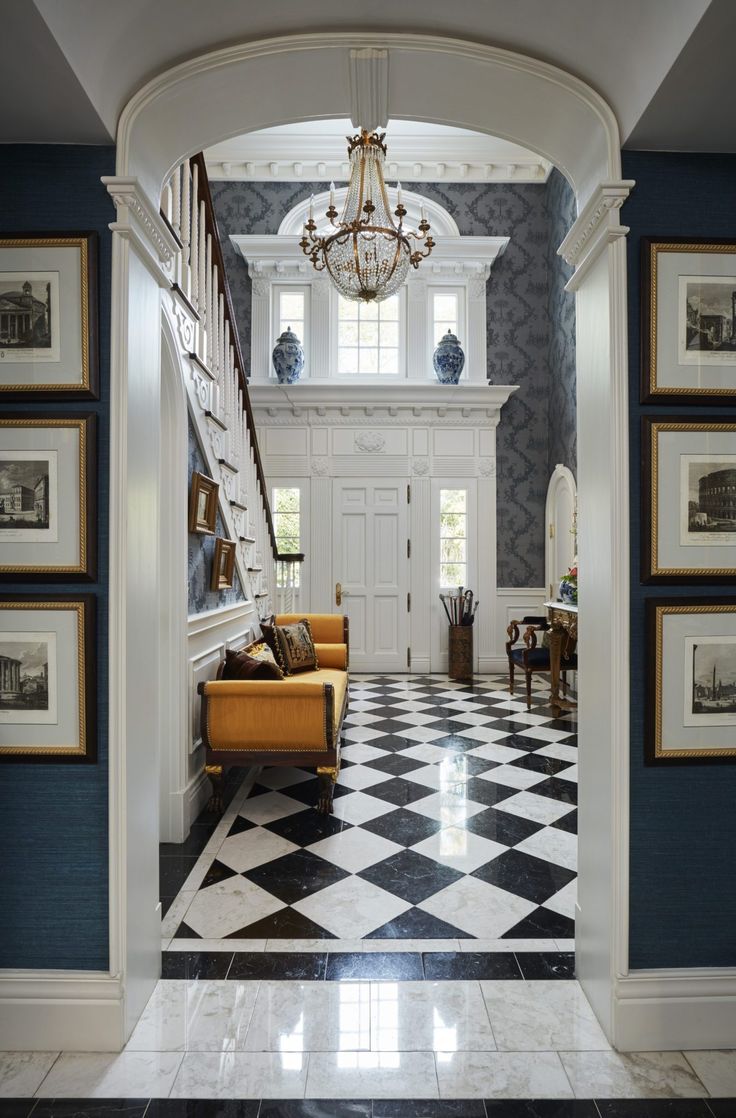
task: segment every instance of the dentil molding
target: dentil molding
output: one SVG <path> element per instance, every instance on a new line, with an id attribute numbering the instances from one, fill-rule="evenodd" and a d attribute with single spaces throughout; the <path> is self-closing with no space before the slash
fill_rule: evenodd
<path id="1" fill-rule="evenodd" d="M 576 272 L 568 286 L 572 291 L 580 283 L 584 275 L 606 245 L 628 233 L 628 227 L 621 225 L 618 219 L 618 212 L 635 184 L 634 180 L 621 180 L 616 182 L 602 182 L 590 197 L 557 251 L 567 264 L 575 268 Z"/>

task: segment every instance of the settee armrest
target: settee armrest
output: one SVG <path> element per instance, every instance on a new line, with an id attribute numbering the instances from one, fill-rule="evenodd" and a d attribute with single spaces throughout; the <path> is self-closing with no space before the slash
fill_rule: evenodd
<path id="1" fill-rule="evenodd" d="M 199 684 L 198 691 L 202 699 L 201 730 L 203 740 L 212 750 L 294 751 L 326 751 L 334 748 L 334 727 L 335 689 L 329 682 L 286 680 L 216 680 Z"/>
<path id="2" fill-rule="evenodd" d="M 347 646 L 343 643 L 336 643 L 332 644 L 322 643 L 315 643 L 315 649 L 317 656 L 320 669 L 336 669 L 346 671 L 348 666 L 348 653 Z"/>

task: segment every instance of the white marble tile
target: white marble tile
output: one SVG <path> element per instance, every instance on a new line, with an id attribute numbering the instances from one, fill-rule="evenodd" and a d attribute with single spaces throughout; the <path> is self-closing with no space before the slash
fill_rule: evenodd
<path id="1" fill-rule="evenodd" d="M 441 737 L 447 736 L 446 731 L 434 729 L 431 725 L 423 726 L 408 726 L 401 731 L 401 737 L 421 743 L 431 742 Z"/>
<path id="2" fill-rule="evenodd" d="M 341 770 L 338 780 L 339 785 L 356 790 L 362 790 L 379 784 L 392 779 L 392 775 L 365 765 L 354 765 Z"/>
<path id="3" fill-rule="evenodd" d="M 566 768 L 561 770 L 556 774 L 557 778 L 566 780 L 578 784 L 578 767 L 576 763 Z"/>
<path id="4" fill-rule="evenodd" d="M 305 809 L 305 805 L 278 791 L 271 791 L 246 800 L 240 809 L 239 814 L 252 822 L 262 825 L 288 816 Z"/>
<path id="5" fill-rule="evenodd" d="M 401 851 L 404 847 L 360 827 L 354 827 L 311 844 L 309 851 L 352 873 L 356 873 Z"/>
<path id="6" fill-rule="evenodd" d="M 703 1097 L 708 1093 L 682 1054 L 677 1052 L 630 1053 L 582 1052 L 560 1052 L 560 1058 L 577 1097 L 622 1098 L 645 1097 L 654 1098 Z"/>
<path id="7" fill-rule="evenodd" d="M 501 844 L 477 835 L 460 827 L 445 827 L 434 834 L 414 845 L 411 849 L 436 861 L 466 874 L 471 873 L 480 866 L 492 860 L 505 852 L 507 848 Z"/>
<path id="8" fill-rule="evenodd" d="M 447 770 L 443 773 L 442 769 L 446 764 L 448 759 L 446 758 L 438 763 L 427 763 L 402 775 L 402 779 L 409 780 L 426 788 L 438 791 L 446 788 L 449 782 Z M 456 776 L 453 783 L 465 783 L 468 776 Z M 463 754 L 453 754 L 460 760 Z"/>
<path id="9" fill-rule="evenodd" d="M 508 764 L 504 764 L 496 768 L 479 774 L 477 778 L 521 790 L 529 788 L 549 778 L 547 774 Z"/>
<path id="10" fill-rule="evenodd" d="M 356 742 L 344 748 L 341 752 L 341 757 L 357 764 L 362 764 L 367 761 L 375 759 L 379 757 L 388 755 L 388 751 L 362 742 Z"/>
<path id="11" fill-rule="evenodd" d="M 420 903 L 418 907 L 457 928 L 479 938 L 492 939 L 500 938 L 516 924 L 532 912 L 536 906 L 530 902 L 471 876 L 460 879 Z"/>
<path id="12" fill-rule="evenodd" d="M 525 730 L 519 731 L 522 736 L 548 743 L 555 743 L 565 741 L 573 731 L 567 731 L 559 730 L 542 725 L 532 725 L 532 727 Z"/>
<path id="13" fill-rule="evenodd" d="M 298 845 L 293 843 L 263 827 L 255 827 L 227 837 L 224 841 L 217 855 L 218 860 L 239 874 L 300 849 Z"/>
<path id="14" fill-rule="evenodd" d="M 244 1049 L 246 1034 L 258 991 L 259 982 L 160 980 L 126 1046 L 126 1051 L 231 1051 Z"/>
<path id="15" fill-rule="evenodd" d="M 502 741 L 510 736 L 510 731 L 504 727 L 504 722 L 496 722 L 491 725 L 475 726 L 469 726 L 462 731 L 461 737 L 478 742 L 480 744 L 493 744 Z M 506 754 L 509 761 L 514 755 L 519 755 L 520 751 L 514 750 L 512 754 Z"/>
<path id="16" fill-rule="evenodd" d="M 577 835 L 568 832 L 554 827 L 544 827 L 518 844 L 514 849 L 553 863 L 574 871 L 577 866 L 577 848 L 578 844 Z"/>
<path id="17" fill-rule="evenodd" d="M 573 880 L 546 901 L 544 902 L 543 907 L 574 920 L 576 916 L 577 881 Z"/>
<path id="18" fill-rule="evenodd" d="M 161 938 L 161 952 L 168 950 L 169 945 L 172 937 L 166 937 Z"/>
<path id="19" fill-rule="evenodd" d="M 469 952 L 493 953 L 500 952 L 531 952 L 550 951 L 552 942 L 548 939 L 459 939 L 460 951 Z"/>
<path id="20" fill-rule="evenodd" d="M 364 952 L 455 952 L 459 950 L 459 941 L 454 939 L 367 939 L 362 941 Z"/>
<path id="21" fill-rule="evenodd" d="M 314 982 L 266 981 L 261 983 L 244 1047 L 249 1051 L 295 1052 L 371 1050 L 371 984 L 367 982 Z"/>
<path id="22" fill-rule="evenodd" d="M 244 877 L 235 876 L 200 890 L 187 911 L 187 924 L 198 935 L 208 938 L 224 938 L 257 921 L 286 907 L 282 902 Z"/>
<path id="23" fill-rule="evenodd" d="M 444 713 L 438 714 L 435 707 L 431 713 L 430 710 L 410 712 L 406 711 L 401 714 L 392 715 L 392 718 L 399 722 L 408 726 L 425 726 L 430 725 L 444 717 Z"/>
<path id="24" fill-rule="evenodd" d="M 268 940 L 266 948 L 267 952 L 313 952 L 324 953 L 328 951 L 333 952 L 348 952 L 353 953 L 362 951 L 362 940 L 309 939 L 287 938 L 274 938 Z"/>
<path id="25" fill-rule="evenodd" d="M 196 892 L 200 887 L 214 859 L 213 854 L 205 851 L 200 856 L 182 885 L 181 892 Z"/>
<path id="26" fill-rule="evenodd" d="M 34 1095 L 59 1055 L 59 1052 L 1 1052 L 0 1057 L 0 1098 L 29 1097 Z"/>
<path id="27" fill-rule="evenodd" d="M 41 1098 L 124 1098 L 167 1097 L 177 1074 L 182 1060 L 182 1052 L 152 1052 L 125 1051 L 116 1054 L 100 1053 L 62 1053 L 36 1093 Z"/>
<path id="28" fill-rule="evenodd" d="M 736 1050 L 714 1050 L 688 1051 L 684 1054 L 700 1079 L 712 1097 L 717 1098 L 736 1098 Z"/>
<path id="29" fill-rule="evenodd" d="M 561 939 L 554 941 L 556 950 L 562 952 L 575 952 L 575 939 Z"/>
<path id="30" fill-rule="evenodd" d="M 196 895 L 196 891 L 181 890 L 177 895 L 172 902 L 162 920 L 161 927 L 161 937 L 171 939 L 175 934 L 189 906 Z"/>
<path id="31" fill-rule="evenodd" d="M 535 751 L 537 755 L 553 757 L 553 758 L 573 763 L 577 762 L 579 756 L 577 747 L 562 743 L 555 743 L 543 747 Z"/>
<path id="32" fill-rule="evenodd" d="M 407 809 L 418 813 L 441 822 L 443 826 L 449 826 L 461 824 L 467 819 L 485 809 L 486 805 L 466 799 L 464 794 L 455 794 L 451 792 L 439 791 L 406 805 Z M 460 785 L 461 790 L 466 786 Z"/>
<path id="33" fill-rule="evenodd" d="M 469 756 L 477 756 L 487 760 L 496 761 L 503 765 L 507 764 L 525 755 L 524 751 L 519 750 L 505 745 L 501 742 L 489 741 L 468 751 Z"/>
<path id="34" fill-rule="evenodd" d="M 527 819 L 544 824 L 549 824 L 561 818 L 572 810 L 574 806 L 543 796 L 536 795 L 531 791 L 521 791 L 515 795 L 497 803 L 496 808 Z"/>
<path id="35" fill-rule="evenodd" d="M 171 1098 L 215 1098 L 303 1098 L 306 1081 L 308 1056 L 305 1052 L 284 1052 L 186 1053 L 171 1091 Z"/>
<path id="36" fill-rule="evenodd" d="M 540 726 L 549 721 L 549 717 L 529 712 L 525 709 L 514 714 L 514 721 L 532 727 Z"/>
<path id="37" fill-rule="evenodd" d="M 404 981 L 400 982 L 374 982 L 371 987 L 371 1050 L 387 1052 L 418 1051 L 495 1050 L 496 1046 L 479 984 L 474 981 Z"/>
<path id="38" fill-rule="evenodd" d="M 238 939 L 216 938 L 173 938 L 170 942 L 168 950 L 179 952 L 218 952 L 231 953 L 235 951 L 262 952 L 266 949 L 267 940 L 246 938 Z"/>
<path id="39" fill-rule="evenodd" d="M 372 729 L 368 726 L 346 726 L 344 729 L 344 736 L 347 741 L 351 742 L 369 742 L 374 739 L 383 736 L 382 732 Z"/>
<path id="40" fill-rule="evenodd" d="M 391 706 L 403 710 L 417 712 L 433 709 L 433 704 L 429 702 L 412 699 L 408 699 L 397 702 L 391 702 Z"/>
<path id="41" fill-rule="evenodd" d="M 311 1053 L 306 1089 L 306 1098 L 438 1098 L 438 1092 L 434 1058 L 432 1052 L 359 1052 Z"/>
<path id="42" fill-rule="evenodd" d="M 424 762 L 428 764 L 440 763 L 447 759 L 450 752 L 454 752 L 458 756 L 462 756 L 462 750 L 451 751 L 443 747 L 433 745 L 430 743 L 422 743 L 411 747 L 402 751 L 402 756 Z"/>
<path id="43" fill-rule="evenodd" d="M 344 726 L 352 726 L 369 725 L 374 722 L 381 720 L 382 716 L 374 711 L 359 710 L 355 710 L 351 708 L 344 721 Z"/>
<path id="44" fill-rule="evenodd" d="M 408 903 L 367 881 L 351 876 L 333 884 L 313 895 L 295 902 L 293 908 L 315 921 L 339 938 L 361 938 L 393 919 L 411 907 Z"/>
<path id="45" fill-rule="evenodd" d="M 334 799 L 332 815 L 356 826 L 396 809 L 396 805 L 360 791 L 356 791 Z"/>
<path id="46" fill-rule="evenodd" d="M 577 981 L 485 981 L 480 983 L 499 1050 L 514 1051 L 588 1050 L 606 1050 L 610 1047 Z"/>
<path id="47" fill-rule="evenodd" d="M 229 812 L 223 815 L 205 847 L 203 853 L 208 854 L 216 854 L 219 850 L 223 842 L 228 835 L 231 827 L 237 815 L 237 810 L 232 802 L 230 806 L 233 810 L 232 817 Z"/>
<path id="48" fill-rule="evenodd" d="M 489 1052 L 460 1052 L 436 1053 L 436 1064 L 441 1098 L 462 1098 L 513 1099 L 524 1098 L 565 1099 L 574 1096 L 557 1052 L 536 1053 L 532 1059 L 527 1053 Z"/>

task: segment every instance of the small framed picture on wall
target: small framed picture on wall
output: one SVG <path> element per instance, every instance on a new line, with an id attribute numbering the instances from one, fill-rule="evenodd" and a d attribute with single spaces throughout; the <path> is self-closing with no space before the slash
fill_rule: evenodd
<path id="1" fill-rule="evenodd" d="M 234 541 L 218 537 L 215 542 L 215 549 L 214 553 L 210 587 L 212 591 L 220 591 L 233 588 L 236 545 Z"/>
<path id="2" fill-rule="evenodd" d="M 194 471 L 191 478 L 189 510 L 189 533 L 197 533 L 215 535 L 216 528 L 219 486 L 213 479 L 199 472 Z"/>

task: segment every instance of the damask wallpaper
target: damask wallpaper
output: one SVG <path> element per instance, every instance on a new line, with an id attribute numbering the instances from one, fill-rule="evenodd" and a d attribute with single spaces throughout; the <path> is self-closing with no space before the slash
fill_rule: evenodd
<path id="1" fill-rule="evenodd" d="M 548 453 L 548 475 L 552 473 L 557 463 L 568 466 L 577 477 L 576 438 L 576 394 L 575 297 L 563 289 L 574 271 L 556 252 L 576 217 L 576 206 L 573 192 L 564 177 L 554 168 L 548 180 L 547 189 L 548 223 L 549 233 L 547 250 L 548 262 L 549 372 L 549 397 L 548 414 L 549 430 Z"/>
<path id="2" fill-rule="evenodd" d="M 557 326 L 551 332 L 550 245 L 560 243 L 574 215 L 574 197 L 562 176 L 545 184 L 404 184 L 437 201 L 452 214 L 462 235 L 509 235 L 511 243 L 494 266 L 488 288 L 487 313 L 488 378 L 493 382 L 520 386 L 504 409 L 497 433 L 498 583 L 510 587 L 544 585 L 544 509 L 550 462 L 550 360 L 574 374 L 574 347 L 572 365 L 569 359 L 570 337 L 562 341 Z M 211 187 L 246 365 L 250 354 L 251 291 L 245 263 L 228 240 L 231 233 L 275 233 L 287 212 L 298 202 L 324 190 L 324 183 L 250 183 L 212 182 Z M 554 408 L 565 417 L 564 431 L 569 430 L 569 390 Z M 565 305 L 565 329 L 574 331 L 574 303 Z M 563 316 L 556 314 L 563 301 L 556 281 L 554 304 L 555 322 Z"/>
<path id="3" fill-rule="evenodd" d="M 245 600 L 245 596 L 237 571 L 234 572 L 234 584 L 232 589 L 218 592 L 210 591 L 210 582 L 215 543 L 215 537 L 196 533 L 188 533 L 188 610 L 190 616 Z M 190 419 L 188 437 L 188 452 L 189 460 L 188 475 L 191 482 L 192 472 L 208 473 L 204 458 L 200 449 L 194 428 Z M 228 538 L 218 510 L 216 528 L 217 536 Z"/>

